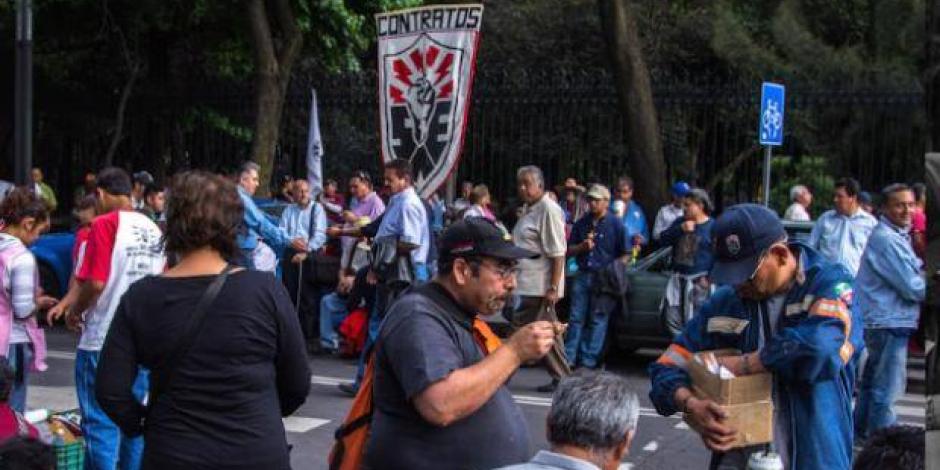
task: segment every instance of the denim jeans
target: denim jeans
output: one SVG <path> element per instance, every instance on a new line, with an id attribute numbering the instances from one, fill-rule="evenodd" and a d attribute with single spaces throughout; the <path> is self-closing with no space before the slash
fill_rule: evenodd
<path id="1" fill-rule="evenodd" d="M 345 299 L 341 298 L 335 291 L 321 298 L 320 305 L 320 315 L 319 319 L 320 327 L 320 343 L 323 348 L 333 351 L 339 349 L 339 338 L 336 330 L 349 313 Z"/>
<path id="2" fill-rule="evenodd" d="M 864 333 L 865 344 L 868 351 L 868 359 L 864 367 L 854 415 L 855 433 L 856 439 L 863 441 L 876 431 L 894 425 L 897 419 L 893 407 L 895 403 L 904 393 L 906 386 L 907 345 L 913 330 L 906 328 L 886 328 L 884 329 L 866 329 Z"/>
<path id="3" fill-rule="evenodd" d="M 571 366 L 575 367 L 579 365 L 588 368 L 597 368 L 607 333 L 610 316 L 610 312 L 598 311 L 591 300 L 592 282 L 596 274 L 588 271 L 580 271 L 574 278 L 571 296 L 569 322 L 565 337 L 565 352 Z"/>
<path id="4" fill-rule="evenodd" d="M 354 383 L 354 387 L 358 390 L 360 384 L 365 371 L 366 364 L 372 352 L 372 348 L 376 340 L 387 309 L 402 291 L 390 292 L 390 289 L 381 286 L 377 289 L 376 296 L 376 301 L 370 313 L 368 327 L 368 335 L 358 362 L 357 371 Z M 418 284 L 426 282 L 430 280 L 430 272 L 427 265 L 423 263 L 415 264 L 415 283 Z"/>
<path id="5" fill-rule="evenodd" d="M 99 405 L 95 397 L 95 378 L 100 352 L 78 349 L 75 361 L 75 379 L 77 396 L 82 415 L 81 425 L 86 445 L 85 470 L 136 470 L 140 468 L 143 446 L 143 437 L 129 438 L 123 435 L 117 425 L 111 421 Z M 141 369 L 133 386 L 133 394 L 142 402 L 148 390 L 148 372 Z"/>
<path id="6" fill-rule="evenodd" d="M 14 372 L 14 378 L 13 387 L 9 399 L 9 405 L 15 410 L 21 413 L 25 412 L 27 389 L 28 375 L 33 358 L 32 343 L 16 343 L 10 344 L 7 359 Z"/>

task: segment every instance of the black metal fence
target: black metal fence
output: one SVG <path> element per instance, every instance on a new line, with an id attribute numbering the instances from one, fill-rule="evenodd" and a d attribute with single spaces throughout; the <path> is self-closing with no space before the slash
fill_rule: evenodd
<path id="1" fill-rule="evenodd" d="M 602 69 L 571 72 L 547 71 L 536 72 L 514 71 L 478 75 L 473 92 L 473 100 L 458 178 L 487 183 L 498 199 L 513 196 L 515 169 L 524 164 L 540 165 L 552 185 L 571 175 L 581 180 L 609 182 L 629 172 L 623 122 L 610 76 Z M 903 90 L 841 89 L 813 89 L 789 83 L 785 146 L 775 153 L 795 156 L 811 155 L 827 157 L 832 176 L 852 175 L 867 188 L 878 188 L 889 182 L 921 179 L 927 130 L 923 92 L 915 85 Z M 756 144 L 759 83 L 719 83 L 703 80 L 682 80 L 654 77 L 653 85 L 669 177 L 689 179 L 701 185 L 712 185 L 719 203 L 753 199 L 759 191 L 761 160 Z M 118 162 L 133 169 L 146 168 L 160 175 L 186 168 L 224 169 L 233 167 L 250 154 L 251 92 L 214 89 L 185 97 L 163 96 L 138 97 L 129 109 L 126 135 L 118 153 Z M 326 176 L 343 178 L 356 169 L 379 170 L 378 116 L 375 75 L 365 73 L 318 80 L 296 78 L 286 105 L 277 164 L 279 172 L 303 173 L 311 88 L 317 89 Z M 69 163 L 57 169 L 59 187 L 78 180 L 83 169 L 97 167 L 108 143 L 102 137 L 64 136 L 55 151 Z"/>

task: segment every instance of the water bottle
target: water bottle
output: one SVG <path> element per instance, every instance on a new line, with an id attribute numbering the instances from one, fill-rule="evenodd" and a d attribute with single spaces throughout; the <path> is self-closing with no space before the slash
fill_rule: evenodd
<path id="1" fill-rule="evenodd" d="M 641 249 L 640 245 L 635 239 L 632 246 L 631 255 L 631 263 L 630 261 L 631 266 L 636 265 Z"/>
<path id="2" fill-rule="evenodd" d="M 748 461 L 747 470 L 783 470 L 783 463 L 781 457 L 776 453 L 772 451 L 759 451 L 751 455 Z"/>

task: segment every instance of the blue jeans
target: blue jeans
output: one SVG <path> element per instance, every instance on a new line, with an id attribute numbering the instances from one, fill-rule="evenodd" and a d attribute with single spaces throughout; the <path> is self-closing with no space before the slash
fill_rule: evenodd
<path id="1" fill-rule="evenodd" d="M 570 306 L 570 316 L 565 338 L 565 352 L 571 366 L 575 367 L 579 365 L 588 368 L 597 368 L 600 358 L 608 328 L 610 312 L 597 310 L 591 299 L 591 285 L 595 276 L 593 272 L 581 271 L 574 278 L 571 295 Z"/>
<path id="2" fill-rule="evenodd" d="M 886 328 L 884 329 L 866 329 L 864 333 L 865 344 L 868 351 L 868 358 L 864 368 L 854 415 L 855 433 L 857 440 L 864 440 L 877 430 L 895 425 L 897 419 L 892 407 L 903 394 L 906 387 L 906 366 L 908 341 L 914 330 L 906 328 Z"/>
<path id="3" fill-rule="evenodd" d="M 8 403 L 15 410 L 21 413 L 25 411 L 26 405 L 27 385 L 28 375 L 33 357 L 32 343 L 17 343 L 15 344 L 10 344 L 7 359 L 14 373 L 14 381 Z"/>
<path id="4" fill-rule="evenodd" d="M 357 390 L 364 374 L 367 361 L 372 352 L 372 347 L 376 340 L 388 306 L 392 303 L 399 293 L 391 293 L 388 288 L 379 287 L 376 294 L 377 298 L 369 317 L 368 330 L 368 335 L 358 362 L 357 370 L 354 385 Z M 430 272 L 427 265 L 423 263 L 415 264 L 415 274 L 416 284 L 423 283 L 429 281 Z"/>
<path id="5" fill-rule="evenodd" d="M 75 361 L 75 381 L 78 400 L 82 415 L 81 425 L 86 445 L 85 470 L 135 470 L 140 468 L 143 446 L 143 437 L 129 438 L 123 435 L 117 425 L 111 421 L 99 405 L 95 397 L 95 380 L 100 351 L 93 351 L 78 349 Z M 133 394 L 142 402 L 148 390 L 148 372 L 141 369 L 133 386 Z"/>
<path id="6" fill-rule="evenodd" d="M 320 343 L 323 348 L 334 351 L 339 348 L 339 338 L 336 330 L 349 313 L 345 299 L 341 298 L 335 291 L 323 297 L 320 302 L 319 322 L 320 326 Z"/>

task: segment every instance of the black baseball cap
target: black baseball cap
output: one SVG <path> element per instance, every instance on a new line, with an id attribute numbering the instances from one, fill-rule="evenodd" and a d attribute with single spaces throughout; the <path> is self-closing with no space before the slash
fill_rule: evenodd
<path id="1" fill-rule="evenodd" d="M 764 206 L 755 204 L 738 204 L 729 208 L 715 220 L 712 231 L 715 254 L 715 262 L 710 274 L 712 281 L 722 285 L 738 285 L 748 280 L 757 268 L 760 259 L 768 248 L 777 243 L 786 240 L 787 234 L 777 214 Z"/>
<path id="2" fill-rule="evenodd" d="M 537 258 L 539 254 L 518 247 L 512 243 L 511 236 L 488 219 L 481 217 L 469 217 L 453 224 L 444 230 L 438 242 L 440 259 L 446 259 L 478 257 L 489 257 L 507 260 L 514 260 L 526 258 Z"/>

